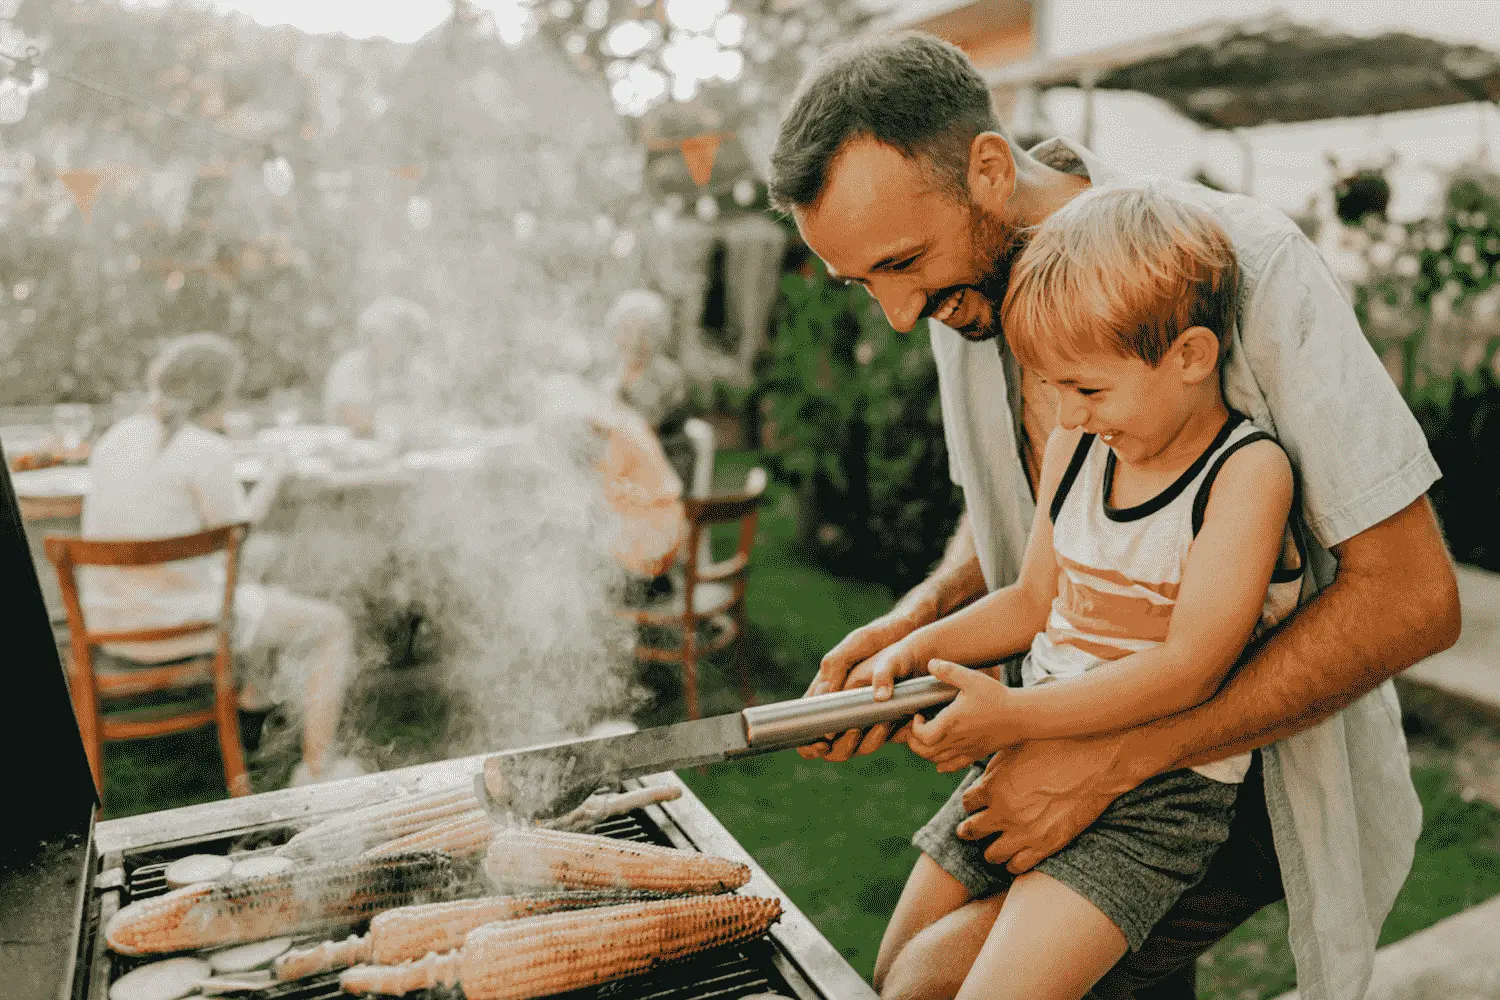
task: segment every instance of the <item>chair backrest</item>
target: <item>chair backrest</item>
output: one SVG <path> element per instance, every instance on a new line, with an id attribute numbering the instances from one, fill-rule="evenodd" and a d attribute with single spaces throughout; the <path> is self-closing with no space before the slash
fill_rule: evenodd
<path id="1" fill-rule="evenodd" d="M 89 645 L 117 642 L 143 642 L 170 639 L 226 628 L 232 617 L 233 599 L 238 576 L 239 551 L 250 526 L 242 522 L 208 529 L 187 535 L 158 539 L 88 539 L 67 535 L 47 535 L 44 540 L 45 553 L 56 569 L 71 631 L 75 639 Z M 105 632 L 90 632 L 87 628 L 78 590 L 75 567 L 83 566 L 141 567 L 175 562 L 209 555 L 223 551 L 226 557 L 225 590 L 219 618 L 213 621 L 198 621 L 169 626 Z"/>
<path id="2" fill-rule="evenodd" d="M 712 425 L 700 418 L 694 417 L 684 421 L 683 431 L 693 445 L 694 457 L 692 480 L 688 485 L 688 496 L 698 498 L 707 497 L 711 494 L 716 450 L 715 433 Z"/>
<path id="3" fill-rule="evenodd" d="M 738 521 L 757 508 L 767 484 L 767 475 L 764 469 L 757 467 L 749 471 L 743 491 L 703 497 L 690 497 L 683 500 L 685 514 L 690 523 L 709 525 Z"/>

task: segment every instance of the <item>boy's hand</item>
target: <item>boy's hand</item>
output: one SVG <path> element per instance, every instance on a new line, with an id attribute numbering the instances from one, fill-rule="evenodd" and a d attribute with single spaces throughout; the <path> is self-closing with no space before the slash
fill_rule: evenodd
<path id="1" fill-rule="evenodd" d="M 928 672 L 938 679 L 959 689 L 957 697 L 930 720 L 916 715 L 906 742 L 915 753 L 935 763 L 940 773 L 960 770 L 1008 745 L 1018 742 L 1010 692 L 1004 683 L 986 673 L 934 658 L 928 665 Z"/>

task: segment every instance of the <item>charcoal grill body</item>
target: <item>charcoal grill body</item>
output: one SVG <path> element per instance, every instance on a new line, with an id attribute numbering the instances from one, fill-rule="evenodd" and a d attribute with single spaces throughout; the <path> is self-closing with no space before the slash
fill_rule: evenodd
<path id="1" fill-rule="evenodd" d="M 784 913 L 767 938 L 741 946 L 718 949 L 697 959 L 627 980 L 567 995 L 568 1000 L 734 1000 L 770 991 L 795 1000 L 872 1000 L 877 996 L 693 793 L 670 772 L 630 784 L 672 785 L 682 790 L 681 798 L 605 822 L 596 833 L 697 850 L 739 860 L 751 867 L 752 879 L 743 892 L 780 899 Z M 475 756 L 305 788 L 289 789 L 104 822 L 95 829 L 99 871 L 89 905 L 90 926 L 97 929 L 130 897 L 163 890 L 160 871 L 167 861 L 188 854 L 250 849 L 284 842 L 294 831 L 326 815 L 362 806 L 403 792 L 416 793 L 471 783 L 484 758 Z M 124 965 L 97 940 L 79 967 L 86 984 L 79 996 L 101 1000 Z M 323 1000 L 340 995 L 335 976 L 263 993 L 264 1000 Z"/>

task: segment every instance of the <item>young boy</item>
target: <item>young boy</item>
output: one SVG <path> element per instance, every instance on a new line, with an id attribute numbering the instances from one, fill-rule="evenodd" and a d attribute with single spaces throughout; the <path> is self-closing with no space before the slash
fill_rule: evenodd
<path id="1" fill-rule="evenodd" d="M 960 689 L 957 698 L 929 721 L 918 716 L 902 738 L 943 771 L 959 770 L 1017 741 L 1121 730 L 1187 709 L 1211 697 L 1250 641 L 1296 607 L 1302 574 L 1301 546 L 1289 520 L 1296 492 L 1290 463 L 1278 444 L 1225 405 L 1218 366 L 1234 315 L 1238 271 L 1229 240 L 1209 213 L 1148 188 L 1103 188 L 1082 193 L 1037 228 L 1013 271 L 1002 324 L 1016 357 L 1057 391 L 1060 425 L 1045 450 L 1035 521 L 1019 580 L 951 616 L 924 627 L 874 658 L 869 668 L 878 693 L 900 676 L 927 671 Z M 1251 764 L 1246 754 L 1205 766 L 1160 775 L 1120 798 L 1068 846 L 1018 878 L 984 860 L 984 844 L 957 839 L 964 788 L 982 772 L 977 768 L 913 842 L 978 898 L 1005 893 L 1001 911 L 957 997 L 1078 1000 L 1198 881 L 1227 833 L 1239 784 Z M 1022 688 L 1009 688 L 988 671 L 958 666 L 991 664 L 1023 652 Z"/>

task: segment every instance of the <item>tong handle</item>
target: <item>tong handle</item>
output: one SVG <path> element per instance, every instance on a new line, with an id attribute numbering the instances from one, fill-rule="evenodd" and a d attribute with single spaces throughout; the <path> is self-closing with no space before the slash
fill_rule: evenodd
<path id="1" fill-rule="evenodd" d="M 872 687 L 862 687 L 744 709 L 742 713 L 748 746 L 754 752 L 804 745 L 822 740 L 828 733 L 839 733 L 851 729 L 866 729 L 878 723 L 898 721 L 952 700 L 958 690 L 929 675 L 896 683 L 890 700 L 875 701 Z"/>

